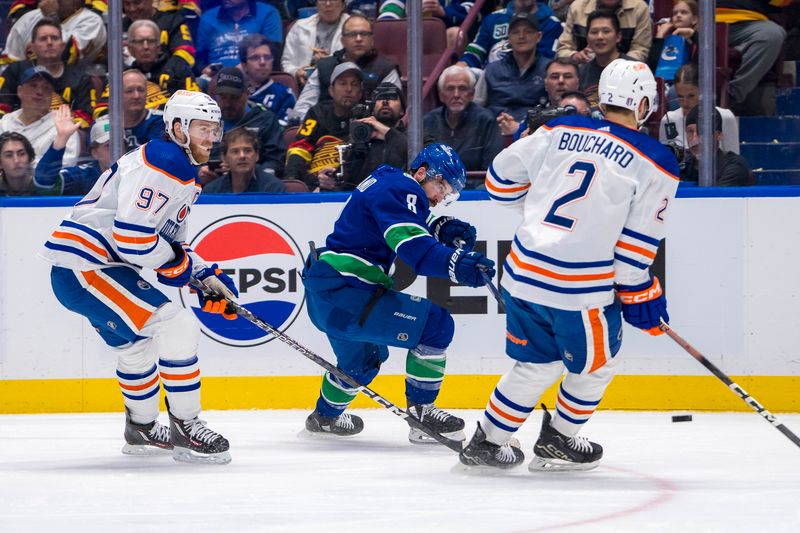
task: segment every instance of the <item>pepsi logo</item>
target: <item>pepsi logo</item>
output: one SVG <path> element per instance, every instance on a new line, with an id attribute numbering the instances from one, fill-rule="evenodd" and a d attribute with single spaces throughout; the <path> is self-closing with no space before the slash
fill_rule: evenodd
<path id="1" fill-rule="evenodd" d="M 304 258 L 297 244 L 285 230 L 270 220 L 252 215 L 236 215 L 216 220 L 200 231 L 190 243 L 190 247 L 209 264 L 218 263 L 220 268 L 233 279 L 239 291 L 238 303 L 280 331 L 288 329 L 301 311 L 304 299 L 304 291 L 300 276 L 303 266 Z M 227 320 L 221 315 L 202 312 L 196 295 L 189 293 L 188 289 L 181 289 L 180 296 L 183 306 L 192 310 L 200 322 L 202 333 L 221 344 L 239 347 L 257 346 L 273 340 L 274 336 L 253 325 L 245 319 Z"/>

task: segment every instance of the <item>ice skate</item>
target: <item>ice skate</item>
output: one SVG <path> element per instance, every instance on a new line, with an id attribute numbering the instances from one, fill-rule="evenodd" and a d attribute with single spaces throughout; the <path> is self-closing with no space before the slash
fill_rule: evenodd
<path id="1" fill-rule="evenodd" d="M 511 442 L 501 446 L 490 442 L 486 440 L 486 435 L 479 422 L 476 431 L 471 440 L 459 455 L 459 460 L 465 465 L 472 467 L 489 467 L 503 469 L 509 469 L 519 465 L 523 462 L 525 458 L 523 453 L 515 439 Z"/>
<path id="2" fill-rule="evenodd" d="M 530 471 L 586 470 L 596 468 L 603 454 L 602 448 L 599 444 L 591 442 L 583 437 L 570 437 L 562 434 L 553 428 L 550 424 L 552 417 L 542 403 L 543 413 L 542 429 L 539 438 L 534 446 L 534 457 L 529 466 Z"/>
<path id="3" fill-rule="evenodd" d="M 223 436 L 208 428 L 205 421 L 201 420 L 197 417 L 187 420 L 181 420 L 169 412 L 171 441 L 174 448 L 173 455 L 174 460 L 180 462 L 194 463 L 227 464 L 232 460 L 229 452 L 229 442 Z"/>
<path id="4" fill-rule="evenodd" d="M 447 438 L 458 441 L 463 441 L 466 439 L 463 430 L 465 426 L 464 421 L 457 417 L 437 408 L 434 404 L 411 404 L 407 410 L 408 414 L 421 422 L 425 424 L 437 433 Z M 417 428 L 410 427 L 408 440 L 413 444 L 440 444 L 435 440 Z"/>
<path id="5" fill-rule="evenodd" d="M 140 424 L 136 423 L 131 420 L 129 411 L 126 407 L 126 419 L 124 435 L 126 443 L 121 450 L 123 454 L 141 456 L 146 456 L 167 455 L 172 454 L 173 448 L 170 438 L 170 428 L 160 423 L 157 420 L 147 424 Z"/>
<path id="6" fill-rule="evenodd" d="M 354 436 L 362 431 L 364 426 L 363 421 L 360 417 L 347 413 L 343 413 L 337 417 L 323 417 L 316 410 L 307 417 L 305 424 L 306 429 L 309 433 L 342 437 Z"/>

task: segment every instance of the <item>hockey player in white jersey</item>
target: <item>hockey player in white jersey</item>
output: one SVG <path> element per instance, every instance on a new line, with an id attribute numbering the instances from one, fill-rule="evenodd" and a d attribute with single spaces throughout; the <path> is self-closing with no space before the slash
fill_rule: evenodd
<path id="1" fill-rule="evenodd" d="M 523 217 L 504 265 L 502 288 L 507 313 L 506 352 L 516 362 L 495 387 L 473 438 L 459 456 L 462 464 L 509 468 L 524 461 L 523 451 L 509 444 L 514 433 L 526 420 L 544 391 L 566 373 L 560 385 L 554 415 L 545 410 L 540 434 L 529 470 L 587 470 L 596 467 L 603 453 L 601 446 L 577 435 L 596 409 L 615 372 L 622 334 L 621 316 L 632 325 L 655 335 L 662 333 L 658 326 L 669 319 L 659 281 L 648 272 L 664 233 L 664 224 L 679 183 L 677 159 L 662 145 L 637 130 L 653 110 L 657 85 L 646 64 L 617 58 L 603 70 L 599 84 L 600 102 L 605 120 L 573 115 L 552 120 L 532 135 L 516 142 L 496 156 L 487 173 L 486 184 L 491 200 L 521 211 Z"/>
<path id="2" fill-rule="evenodd" d="M 177 461 L 224 464 L 230 462 L 228 441 L 200 420 L 200 372 L 196 354 L 201 329 L 193 316 L 139 276 L 142 269 L 155 269 L 159 283 L 183 288 L 194 276 L 218 293 L 231 297 L 238 295 L 233 281 L 213 264 L 208 265 L 184 243 L 187 233 L 187 217 L 200 194 L 196 166 L 208 160 L 212 144 L 222 137 L 221 111 L 214 100 L 204 93 L 180 90 L 171 97 L 164 109 L 165 128 L 170 140 L 153 140 L 123 156 L 99 177 L 95 185 L 53 232 L 40 255 L 52 264 L 51 281 L 55 295 L 66 308 L 86 317 L 117 357 L 117 373 L 126 411 L 123 453 L 137 455 L 171 453 Z M 166 391 L 170 427 L 158 423 L 160 383 Z M 203 311 L 224 313 L 224 302 L 200 298 Z"/>

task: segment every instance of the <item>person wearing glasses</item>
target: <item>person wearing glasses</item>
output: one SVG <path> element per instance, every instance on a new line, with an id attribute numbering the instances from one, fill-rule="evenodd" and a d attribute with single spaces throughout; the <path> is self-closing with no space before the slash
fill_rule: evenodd
<path id="1" fill-rule="evenodd" d="M 294 107 L 296 100 L 295 96 L 289 87 L 271 79 L 274 60 L 269 44 L 269 40 L 264 35 L 257 34 L 244 37 L 239 47 L 239 55 L 242 70 L 246 76 L 248 84 L 249 101 L 255 105 L 259 104 L 274 113 L 283 127 L 287 124 L 287 112 Z"/>
<path id="2" fill-rule="evenodd" d="M 170 55 L 160 46 L 159 36 L 160 30 L 156 23 L 148 19 L 141 19 L 132 23 L 128 31 L 127 49 L 134 60 L 131 67 L 140 70 L 150 82 L 156 83 L 168 98 L 177 90 L 198 90 L 194 75 L 188 63 L 183 59 L 174 55 Z"/>
<path id="3" fill-rule="evenodd" d="M 283 71 L 294 75 L 301 87 L 307 80 L 307 74 L 313 70 L 319 60 L 342 48 L 341 34 L 344 23 L 350 17 L 345 11 L 345 0 L 316 0 L 317 13 L 312 16 L 297 20 L 288 32 L 281 60 L 281 66 Z"/>
<path id="4" fill-rule="evenodd" d="M 163 50 L 167 55 L 183 61 L 191 68 L 195 63 L 195 49 L 190 25 L 195 23 L 196 17 L 191 22 L 185 19 L 187 13 L 193 13 L 189 10 L 178 9 L 174 10 L 164 10 L 156 9 L 152 0 L 123 0 L 123 30 L 127 36 L 129 51 L 130 46 L 132 27 L 135 22 L 148 20 L 154 22 L 157 28 L 156 35 L 157 40 L 154 46 L 161 49 L 164 42 Z M 188 87 L 181 87 L 188 90 Z"/>
<path id="5" fill-rule="evenodd" d="M 396 65 L 375 50 L 372 23 L 366 18 L 360 15 L 351 15 L 344 23 L 341 41 L 343 48 L 318 62 L 316 70 L 311 74 L 301 93 L 292 115 L 299 119 L 303 117 L 314 104 L 331 99 L 328 89 L 334 68 L 342 63 L 349 62 L 355 63 L 363 73 L 362 95 L 370 95 L 380 83 L 387 82 L 402 88 L 399 72 Z"/>

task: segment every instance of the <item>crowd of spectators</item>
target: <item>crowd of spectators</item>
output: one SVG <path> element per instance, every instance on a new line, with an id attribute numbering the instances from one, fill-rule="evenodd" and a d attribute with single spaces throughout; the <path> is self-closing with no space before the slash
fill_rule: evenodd
<path id="1" fill-rule="evenodd" d="M 225 134 L 208 163 L 198 169 L 198 182 L 214 193 L 281 192 L 305 188 L 317 192 L 350 190 L 380 164 L 406 166 L 406 80 L 401 78 L 402 69 L 376 49 L 375 20 L 405 18 L 405 0 L 123 0 L 123 109 L 124 145 L 128 151 L 164 134 L 161 107 L 178 89 L 201 90 L 215 97 L 221 108 Z M 488 0 L 468 32 L 469 41 L 437 79 L 434 105 L 427 99 L 423 123 L 424 138 L 452 144 L 470 171 L 483 172 L 502 147 L 539 126 L 528 122 L 530 116 L 547 116 L 569 105 L 572 112 L 599 116 L 597 86 L 603 68 L 617 57 L 645 61 L 664 84 L 661 124 L 650 133 L 675 149 L 685 180 L 696 180 L 701 138 L 717 143 L 719 185 L 751 184 L 752 173 L 739 153 L 738 114 L 774 115 L 776 94 L 768 76 L 780 54 L 798 50 L 783 27 L 770 19 L 794 0 L 721 0 L 716 3 L 716 21 L 728 24 L 730 44 L 741 56 L 724 96 L 731 109 L 716 107 L 713 136 L 697 131 L 699 14 L 696 0 L 673 0 L 671 17 L 653 20 L 653 3 L 667 0 Z M 83 195 L 110 165 L 107 68 L 108 11 L 106 0 L 15 0 L 4 18 L 6 39 L 0 62 L 0 195 Z M 474 4 L 467 0 L 422 0 L 423 15 L 443 20 L 449 44 L 456 45 L 459 27 Z"/>

